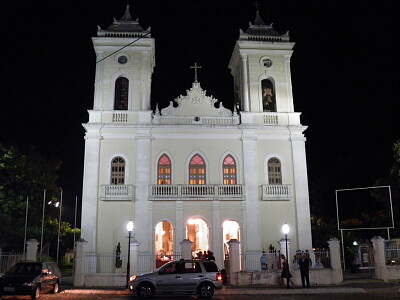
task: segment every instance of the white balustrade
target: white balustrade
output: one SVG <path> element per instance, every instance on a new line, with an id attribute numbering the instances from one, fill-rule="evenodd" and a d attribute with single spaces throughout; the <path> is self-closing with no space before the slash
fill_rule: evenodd
<path id="1" fill-rule="evenodd" d="M 262 185 L 262 200 L 289 200 L 292 198 L 291 185 L 287 184 L 283 184 L 281 185 Z"/>
<path id="2" fill-rule="evenodd" d="M 133 193 L 134 189 L 132 185 L 102 185 L 101 188 L 101 200 L 106 200 L 129 201 L 133 200 Z"/>
<path id="3" fill-rule="evenodd" d="M 194 198 L 203 199 L 207 198 L 209 200 L 219 199 L 234 200 L 244 200 L 244 185 L 151 185 L 149 189 L 149 200 L 168 200 L 182 198 Z"/>

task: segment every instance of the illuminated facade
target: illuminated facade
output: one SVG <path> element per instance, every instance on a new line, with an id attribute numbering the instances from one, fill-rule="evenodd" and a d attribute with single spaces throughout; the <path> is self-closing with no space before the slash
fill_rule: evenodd
<path id="1" fill-rule="evenodd" d="M 85 125 L 85 155 L 82 214 L 82 237 L 88 241 L 88 251 L 113 252 L 118 243 L 126 247 L 126 223 L 131 219 L 134 223 L 133 237 L 140 243 L 139 253 L 164 255 L 181 250 L 179 244 L 184 238 L 193 241 L 193 252 L 209 250 L 213 251 L 218 265 L 222 267 L 227 240 L 240 239 L 242 253 L 257 254 L 271 245 L 278 246 L 277 241 L 282 238 L 281 226 L 287 222 L 291 227 L 291 249 L 312 249 L 304 130 L 307 128 L 300 123 L 300 113 L 294 112 L 290 68 L 290 60 L 293 46 L 287 34 L 281 35 L 269 25 L 265 25 L 258 14 L 254 23 L 246 32 L 241 32 L 234 49 L 229 67 L 234 78 L 235 104 L 234 112 L 225 108 L 203 90 L 196 77 L 187 94 L 177 97 L 174 105 L 152 111 L 150 94 L 152 75 L 155 64 L 154 38 L 131 18 L 128 7 L 124 16 L 105 30 L 99 28 L 98 35 L 92 39 L 97 58 L 93 109 L 89 111 L 89 121 Z M 117 51 L 139 37 L 135 43 Z"/>

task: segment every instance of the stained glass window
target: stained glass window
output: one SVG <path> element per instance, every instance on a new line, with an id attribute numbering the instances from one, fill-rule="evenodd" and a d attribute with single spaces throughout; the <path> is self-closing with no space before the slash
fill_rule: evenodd
<path id="1" fill-rule="evenodd" d="M 206 168 L 205 163 L 203 159 L 200 155 L 196 154 L 192 158 L 189 165 L 189 184 L 194 185 L 205 185 L 206 183 Z"/>
<path id="2" fill-rule="evenodd" d="M 170 185 L 171 183 L 171 162 L 169 158 L 166 154 L 165 154 L 160 157 L 160 158 L 158 162 L 157 184 L 160 185 Z"/>
<path id="3" fill-rule="evenodd" d="M 237 179 L 236 164 L 235 160 L 231 155 L 227 155 L 224 160 L 223 163 L 223 184 L 226 185 L 233 185 L 237 184 Z"/>

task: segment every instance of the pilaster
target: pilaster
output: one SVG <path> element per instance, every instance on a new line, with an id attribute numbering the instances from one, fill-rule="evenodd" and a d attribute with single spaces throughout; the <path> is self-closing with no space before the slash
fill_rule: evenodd
<path id="1" fill-rule="evenodd" d="M 248 72 L 248 58 L 247 54 L 241 54 L 241 61 L 242 81 L 242 93 L 243 105 L 243 109 L 244 111 L 248 111 L 250 110 L 249 99 L 249 91 Z"/>
<path id="2" fill-rule="evenodd" d="M 152 238 L 149 238 L 153 235 L 151 220 L 148 216 L 149 205 L 148 200 L 148 186 L 150 185 L 150 181 L 151 137 L 148 132 L 143 132 L 138 136 L 136 138 L 136 147 L 137 151 L 136 156 L 136 189 L 135 206 L 134 211 L 135 237 L 140 241 L 149 241 L 146 243 L 141 243 L 141 251 L 148 252 L 154 247 L 151 243 Z"/>
<path id="3" fill-rule="evenodd" d="M 291 136 L 293 166 L 294 184 L 296 212 L 297 216 L 297 235 L 298 247 L 299 249 L 310 250 L 312 249 L 312 241 L 311 230 L 310 213 L 309 198 L 308 183 L 307 168 L 305 146 L 305 139 L 303 136 L 299 137 L 295 137 Z"/>
<path id="4" fill-rule="evenodd" d="M 97 228 L 97 213 L 98 195 L 100 160 L 100 143 L 102 138 L 101 136 L 99 127 L 93 129 L 86 125 L 85 146 L 84 170 L 82 198 L 82 222 L 81 227 L 82 231 L 81 236 L 87 240 L 88 246 L 88 251 L 96 251 L 97 245 L 96 246 Z"/>
<path id="5" fill-rule="evenodd" d="M 260 251 L 261 247 L 260 241 L 259 220 L 258 185 L 257 187 L 258 179 L 256 170 L 258 169 L 257 160 L 257 138 L 253 136 L 242 136 L 243 154 L 243 158 L 244 174 L 246 195 L 245 208 L 245 218 L 246 222 L 244 227 L 246 244 L 245 242 L 246 247 L 245 251 Z"/>

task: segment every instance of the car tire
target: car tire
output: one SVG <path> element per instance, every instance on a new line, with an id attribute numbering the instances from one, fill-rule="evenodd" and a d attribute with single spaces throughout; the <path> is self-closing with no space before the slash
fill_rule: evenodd
<path id="1" fill-rule="evenodd" d="M 40 286 L 37 286 L 33 292 L 31 296 L 32 299 L 38 299 L 40 296 L 41 289 Z"/>
<path id="2" fill-rule="evenodd" d="M 59 289 L 59 284 L 57 281 L 54 285 L 52 290 L 51 291 L 52 294 L 54 294 L 58 293 Z"/>
<path id="3" fill-rule="evenodd" d="M 149 298 L 153 296 L 154 292 L 154 287 L 149 283 L 143 283 L 139 285 L 137 289 L 137 294 L 138 294 L 140 298 Z"/>
<path id="4" fill-rule="evenodd" d="M 212 297 L 214 293 L 214 288 L 211 284 L 207 283 L 206 283 L 204 284 L 203 284 L 198 287 L 198 291 L 197 291 L 199 296 L 204 299 L 208 299 Z"/>

